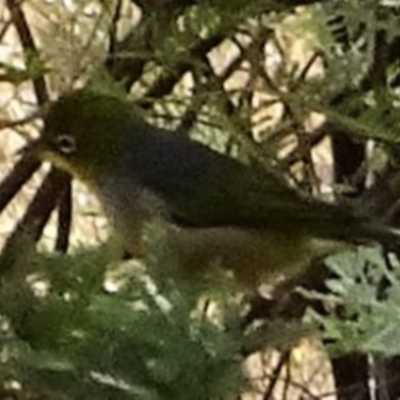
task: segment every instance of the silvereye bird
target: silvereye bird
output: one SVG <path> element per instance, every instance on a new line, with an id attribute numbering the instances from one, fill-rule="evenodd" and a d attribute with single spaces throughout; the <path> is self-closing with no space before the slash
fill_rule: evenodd
<path id="1" fill-rule="evenodd" d="M 275 177 L 257 171 L 228 156 L 219 153 L 179 133 L 152 126 L 137 116 L 129 102 L 116 96 L 83 89 L 63 96 L 51 105 L 44 121 L 44 129 L 40 138 L 30 146 L 42 158 L 67 171 L 85 183 L 98 197 L 123 244 L 135 257 L 143 256 L 143 230 L 149 222 L 161 220 L 166 230 L 167 244 L 177 257 L 178 263 L 187 278 L 202 276 L 208 266 L 214 263 L 233 271 L 239 283 L 255 288 L 276 273 L 286 273 L 302 268 L 314 258 L 328 253 L 340 243 L 360 240 L 377 241 L 390 245 L 400 240 L 395 232 L 367 218 L 356 216 L 340 207 L 304 197 Z"/>

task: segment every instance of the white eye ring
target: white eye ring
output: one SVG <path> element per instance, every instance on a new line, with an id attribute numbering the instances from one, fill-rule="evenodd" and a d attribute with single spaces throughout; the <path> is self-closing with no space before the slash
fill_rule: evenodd
<path id="1" fill-rule="evenodd" d="M 73 154 L 76 150 L 76 142 L 74 137 L 69 135 L 58 135 L 56 139 L 56 144 L 57 148 L 62 154 L 67 155 Z"/>

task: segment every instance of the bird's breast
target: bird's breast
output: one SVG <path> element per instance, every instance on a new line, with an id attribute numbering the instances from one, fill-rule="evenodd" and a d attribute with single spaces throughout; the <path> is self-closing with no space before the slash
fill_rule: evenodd
<path id="1" fill-rule="evenodd" d="M 148 223 L 156 218 L 160 218 L 164 211 L 164 205 L 160 198 L 150 191 L 133 182 L 129 179 L 118 178 L 111 181 L 107 179 L 100 180 L 101 183 L 95 190 L 108 218 L 112 224 L 117 235 L 121 240 L 129 251 L 136 257 L 142 257 L 144 250 L 142 241 L 143 237 L 143 230 Z"/>

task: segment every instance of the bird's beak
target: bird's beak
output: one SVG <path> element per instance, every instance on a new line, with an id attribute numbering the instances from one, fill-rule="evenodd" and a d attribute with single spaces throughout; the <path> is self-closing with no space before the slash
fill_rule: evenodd
<path id="1" fill-rule="evenodd" d="M 45 145 L 43 140 L 40 138 L 33 140 L 30 141 L 26 144 L 16 151 L 15 155 L 22 156 L 26 156 L 40 158 L 43 153 L 45 149 Z"/>

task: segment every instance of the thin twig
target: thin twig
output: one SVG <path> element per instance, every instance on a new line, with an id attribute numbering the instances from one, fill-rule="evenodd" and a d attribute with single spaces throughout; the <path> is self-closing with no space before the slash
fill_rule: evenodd
<path id="1" fill-rule="evenodd" d="M 200 40 L 193 48 L 189 50 L 187 55 L 184 60 L 178 63 L 172 68 L 172 72 L 161 76 L 148 91 L 144 97 L 148 99 L 158 99 L 170 93 L 178 82 L 182 79 L 183 75 L 193 67 L 195 61 L 207 54 L 212 49 L 220 44 L 225 38 L 223 35 L 216 35 L 204 40 Z M 149 103 L 144 100 L 141 105 L 146 108 L 149 108 Z"/>
<path id="2" fill-rule="evenodd" d="M 110 68 L 112 68 L 117 46 L 118 26 L 118 22 L 121 16 L 122 6 L 122 0 L 118 0 L 115 7 L 110 24 L 109 31 L 109 42 L 107 54 L 108 54 L 107 58 L 110 63 Z"/>
<path id="3" fill-rule="evenodd" d="M 1 119 L 0 120 L 0 131 L 6 129 L 11 129 L 31 122 L 36 119 L 40 118 L 43 116 L 44 110 L 42 107 L 41 109 L 23 118 L 15 120 Z"/>
<path id="4" fill-rule="evenodd" d="M 282 353 L 277 364 L 270 375 L 270 381 L 268 386 L 264 394 L 263 399 L 264 400 L 270 400 L 272 397 L 273 392 L 278 382 L 280 374 L 284 367 L 289 361 L 291 353 L 291 351 L 290 350 Z"/>
<path id="5" fill-rule="evenodd" d="M 5 22 L 4 22 L 2 27 L 0 31 L 0 42 L 2 42 L 8 30 L 12 24 L 12 20 L 10 19 Z"/>
<path id="6" fill-rule="evenodd" d="M 32 34 L 24 14 L 22 10 L 20 2 L 16 0 L 6 0 L 7 5 L 10 13 L 12 21 L 15 27 L 25 54 L 25 58 L 28 63 L 32 56 L 40 58 L 36 46 Z M 45 80 L 43 76 L 38 76 L 33 79 L 33 83 L 35 94 L 39 105 L 41 105 L 49 101 L 48 91 Z"/>

